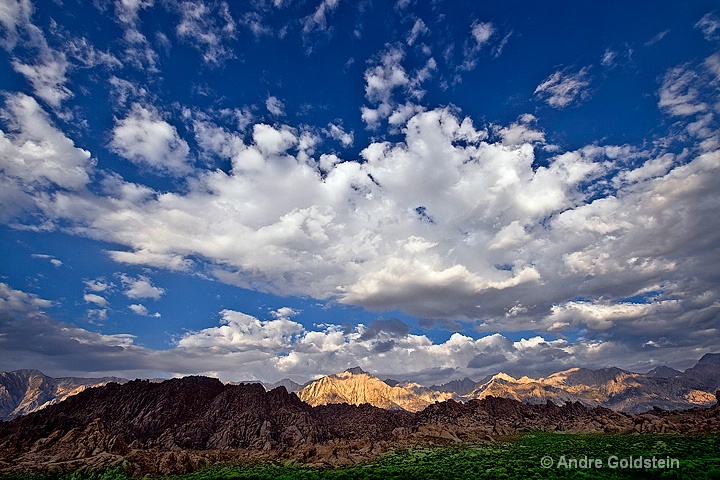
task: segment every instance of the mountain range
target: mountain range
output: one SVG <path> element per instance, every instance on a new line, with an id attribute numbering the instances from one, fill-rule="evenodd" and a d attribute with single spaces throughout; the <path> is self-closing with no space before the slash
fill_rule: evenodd
<path id="1" fill-rule="evenodd" d="M 549 401 L 559 405 L 569 402 L 580 402 L 587 406 L 600 406 L 628 413 L 642 413 L 655 407 L 672 410 L 711 406 L 715 401 L 715 393 L 720 387 L 720 354 L 706 354 L 692 367 L 682 372 L 668 367 L 657 367 L 643 375 L 616 368 L 589 369 L 585 368 L 573 368 L 535 379 L 525 376 L 517 378 L 504 373 L 495 374 L 478 381 L 467 378 L 429 387 L 414 383 L 380 379 L 357 367 L 348 369 L 341 373 L 325 376 L 304 385 L 285 379 L 273 384 L 262 384 L 269 391 L 281 386 L 290 393 L 297 393 L 299 399 L 311 406 L 346 403 L 353 405 L 369 404 L 380 408 L 418 412 L 437 402 L 451 400 L 462 402 L 490 397 L 507 398 L 530 404 L 543 404 Z M 88 388 L 113 382 L 123 384 L 129 380 L 114 377 L 94 378 L 51 378 L 36 370 L 19 370 L 11 372 L 0 372 L 0 420 L 9 420 L 59 402 Z"/>
<path id="2" fill-rule="evenodd" d="M 549 401 L 544 404 L 528 404 L 505 398 L 488 397 L 461 402 L 451 400 L 435 403 L 415 413 L 400 409 L 384 409 L 367 404 L 351 405 L 345 403 L 310 406 L 281 386 L 267 392 L 260 384 L 230 385 L 208 377 L 187 377 L 158 382 L 136 380 L 121 384 L 112 382 L 100 387 L 89 388 L 56 404 L 0 424 L 0 473 L 9 472 L 12 478 L 22 478 L 28 471 L 55 472 L 120 467 L 135 477 L 164 476 L 196 470 L 209 464 L 264 461 L 295 462 L 311 465 L 345 465 L 368 461 L 387 451 L 408 446 L 442 444 L 492 442 L 520 432 L 678 433 L 687 434 L 720 432 L 720 409 L 716 404 L 709 408 L 670 412 L 658 409 L 639 415 L 618 412 L 602 407 L 588 407 L 578 402 L 559 405 Z"/>
<path id="3" fill-rule="evenodd" d="M 463 402 L 486 398 L 490 396 L 511 399 L 532 404 L 543 404 L 549 401 L 559 405 L 569 402 L 580 402 L 588 406 L 599 406 L 630 413 L 640 413 L 656 407 L 672 410 L 709 406 L 715 402 L 715 393 L 720 387 L 720 354 L 706 354 L 693 367 L 681 372 L 668 367 L 658 367 L 645 374 L 635 373 L 617 368 L 606 368 L 594 370 L 583 368 L 573 368 L 535 379 L 524 376 L 516 378 L 504 373 L 498 373 L 476 382 L 467 378 L 429 387 L 410 382 L 384 381 L 355 367 L 338 374 L 326 376 L 308 384 L 298 391 L 299 398 L 312 406 L 333 403 L 347 403 L 356 405 L 367 403 L 383 408 L 398 409 L 417 412 L 435 403 L 450 399 Z"/>
<path id="4" fill-rule="evenodd" d="M 17 370 L 10 372 L 0 372 L 0 420 L 8 420 L 46 407 L 59 402 L 69 397 L 77 394 L 89 387 L 101 386 L 110 382 L 125 383 L 129 380 L 116 377 L 88 378 L 77 378 L 73 377 L 55 378 L 50 377 L 37 370 Z"/>

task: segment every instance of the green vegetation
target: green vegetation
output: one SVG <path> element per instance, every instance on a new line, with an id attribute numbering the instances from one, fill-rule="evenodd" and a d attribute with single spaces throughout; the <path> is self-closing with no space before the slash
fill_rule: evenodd
<path id="1" fill-rule="evenodd" d="M 216 466 L 186 475 L 171 477 L 165 480 L 252 480 L 300 479 L 304 480 L 387 479 L 581 479 L 617 479 L 636 478 L 659 479 L 720 479 L 720 435 L 687 436 L 673 435 L 592 435 L 533 433 L 490 445 L 486 444 L 402 449 L 389 453 L 369 464 L 337 468 L 316 468 L 294 464 L 249 464 Z M 12 475 L 0 476 L 4 480 L 32 479 L 37 480 L 125 480 L 129 478 L 121 469 L 102 472 L 78 472 L 48 475 Z M 544 456 L 551 458 L 554 464 L 549 468 L 544 468 L 541 463 Z M 678 459 L 679 465 L 661 465 L 661 460 Z M 623 467 L 622 462 L 632 462 Z"/>

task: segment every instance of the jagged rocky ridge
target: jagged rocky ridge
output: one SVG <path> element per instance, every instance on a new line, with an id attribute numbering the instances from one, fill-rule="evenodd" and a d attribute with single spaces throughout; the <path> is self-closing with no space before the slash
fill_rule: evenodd
<path id="1" fill-rule="evenodd" d="M 444 392 L 434 391 L 418 384 L 408 382 L 391 385 L 369 374 L 358 367 L 354 367 L 338 374 L 326 376 L 305 386 L 298 394 L 300 399 L 312 406 L 343 403 L 354 405 L 359 405 L 367 403 L 384 409 L 401 409 L 413 412 L 421 410 L 438 401 L 442 401 L 458 397 L 452 392 Z"/>
<path id="2" fill-rule="evenodd" d="M 622 432 L 720 432 L 720 410 L 716 407 L 678 412 L 655 411 L 641 415 L 621 413 L 601 407 L 587 407 L 577 402 L 559 406 L 552 403 L 530 405 L 508 399 L 489 397 L 462 403 L 450 400 L 433 404 L 418 413 L 383 409 L 369 405 L 332 404 L 312 407 L 281 386 L 268 392 L 259 384 L 224 385 L 219 380 L 202 377 L 188 377 L 157 383 L 138 380 L 122 385 L 111 383 L 103 387 L 90 388 L 60 403 L 0 425 L 0 471 L 35 469 L 48 470 L 124 465 L 136 474 L 164 474 L 185 472 L 213 462 L 255 459 L 288 459 L 313 464 L 344 464 L 365 461 L 384 451 L 405 445 L 467 441 L 492 441 L 493 437 L 527 431 Z"/>

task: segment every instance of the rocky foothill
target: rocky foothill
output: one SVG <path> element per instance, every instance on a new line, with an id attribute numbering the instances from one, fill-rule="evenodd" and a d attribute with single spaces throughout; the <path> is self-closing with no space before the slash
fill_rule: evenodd
<path id="1" fill-rule="evenodd" d="M 26 470 L 30 469 L 48 471 L 122 465 L 138 476 L 188 472 L 212 463 L 282 459 L 314 465 L 343 465 L 366 461 L 390 449 L 409 445 L 466 442 L 491 442 L 508 435 L 529 431 L 644 433 L 691 433 L 720 431 L 720 409 L 716 406 L 679 411 L 654 410 L 644 414 L 621 413 L 602 407 L 588 407 L 578 402 L 563 404 L 525 404 L 511 399 L 488 397 L 463 403 L 451 400 L 435 403 L 418 412 L 384 409 L 369 405 L 334 404 L 310 406 L 281 386 L 268 392 L 259 384 L 226 385 L 217 380 L 203 377 L 187 377 L 158 383 L 136 380 L 123 385 L 110 383 L 102 387 L 90 388 L 62 402 L 7 422 L 0 423 L 0 471 Z"/>

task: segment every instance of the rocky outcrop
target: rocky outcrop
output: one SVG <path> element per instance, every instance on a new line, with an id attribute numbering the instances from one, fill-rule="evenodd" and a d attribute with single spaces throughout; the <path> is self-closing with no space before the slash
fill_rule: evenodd
<path id="1" fill-rule="evenodd" d="M 415 412 L 421 410 L 434 402 L 456 397 L 454 393 L 434 391 L 420 385 L 408 382 L 397 384 L 393 386 L 363 371 L 358 366 L 338 374 L 326 376 L 309 384 L 298 393 L 300 399 L 312 406 L 346 403 L 352 405 L 370 404 L 385 409 L 400 409 Z"/>
<path id="2" fill-rule="evenodd" d="M 114 377 L 92 378 L 75 378 L 71 377 L 59 378 L 48 377 L 38 370 L 18 370 L 10 372 L 0 372 L 0 420 L 9 420 L 59 402 L 82 391 L 87 388 L 104 385 L 112 381 L 122 383 L 128 381 Z"/>

